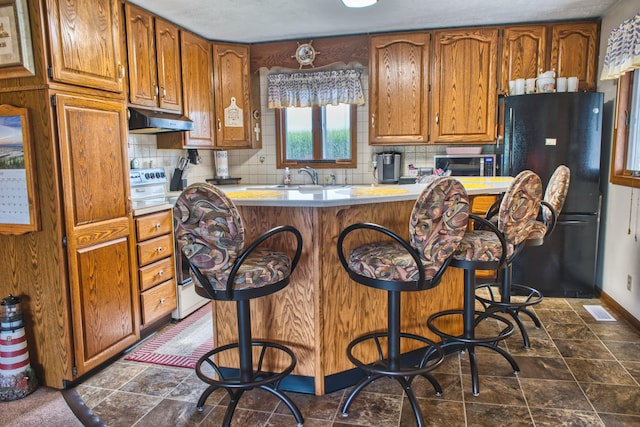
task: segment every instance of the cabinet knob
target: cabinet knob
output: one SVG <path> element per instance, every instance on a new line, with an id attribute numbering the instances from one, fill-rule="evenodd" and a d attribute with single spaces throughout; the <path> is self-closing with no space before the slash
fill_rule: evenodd
<path id="1" fill-rule="evenodd" d="M 219 118 L 218 121 L 217 125 L 219 132 L 221 129 L 221 121 Z"/>
<path id="2" fill-rule="evenodd" d="M 160 304 L 164 304 L 166 300 L 165 298 L 161 298 L 160 300 Z"/>
<path id="3" fill-rule="evenodd" d="M 439 125 L 439 113 L 436 113 L 435 120 L 436 125 Z"/>
<path id="4" fill-rule="evenodd" d="M 160 229 L 161 225 L 160 223 L 156 223 L 154 227 L 156 228 L 154 229 Z"/>
<path id="5" fill-rule="evenodd" d="M 164 250 L 163 247 L 158 247 L 157 250 L 158 253 L 160 253 Z"/>
<path id="6" fill-rule="evenodd" d="M 156 99 L 159 94 L 159 90 L 158 86 L 154 84 L 154 99 Z"/>
<path id="7" fill-rule="evenodd" d="M 375 128 L 375 115 L 372 115 L 371 118 L 371 127 L 374 128 Z"/>
<path id="8" fill-rule="evenodd" d="M 163 276 L 164 272 L 165 271 L 161 270 L 159 271 L 158 272 L 158 276 L 161 277 Z"/>
<path id="9" fill-rule="evenodd" d="M 118 74 L 118 79 L 121 80 L 125 77 L 125 67 L 120 63 L 119 62 L 117 66 Z"/>

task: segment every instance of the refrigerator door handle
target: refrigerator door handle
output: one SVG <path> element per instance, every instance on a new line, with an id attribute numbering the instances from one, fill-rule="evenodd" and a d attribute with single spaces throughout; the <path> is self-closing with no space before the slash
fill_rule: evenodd
<path id="1" fill-rule="evenodd" d="M 561 225 L 577 225 L 586 224 L 587 222 L 588 221 L 578 220 L 568 220 L 564 221 L 558 221 L 556 222 L 556 226 Z"/>

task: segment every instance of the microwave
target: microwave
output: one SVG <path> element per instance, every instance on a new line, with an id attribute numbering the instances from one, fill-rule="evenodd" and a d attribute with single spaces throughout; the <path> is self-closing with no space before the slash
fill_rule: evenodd
<path id="1" fill-rule="evenodd" d="M 451 171 L 451 176 L 496 176 L 496 154 L 478 154 L 476 155 L 438 155 L 434 156 L 434 169 L 442 169 L 443 172 Z"/>

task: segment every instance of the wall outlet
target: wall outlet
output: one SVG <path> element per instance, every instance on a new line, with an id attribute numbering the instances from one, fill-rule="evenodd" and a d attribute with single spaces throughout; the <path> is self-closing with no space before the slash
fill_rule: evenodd
<path id="1" fill-rule="evenodd" d="M 631 291 L 632 287 L 632 277 L 631 275 L 627 275 L 627 290 L 630 291 Z"/>

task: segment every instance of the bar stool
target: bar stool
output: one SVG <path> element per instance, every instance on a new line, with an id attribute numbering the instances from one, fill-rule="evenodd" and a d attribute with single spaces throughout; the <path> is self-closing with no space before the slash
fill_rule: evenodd
<path id="1" fill-rule="evenodd" d="M 436 313 L 430 316 L 427 321 L 428 328 L 443 339 L 441 347 L 446 350 L 467 350 L 469 358 L 472 380 L 472 391 L 474 395 L 479 395 L 479 382 L 475 347 L 483 347 L 495 351 L 509 362 L 515 374 L 519 372 L 519 367 L 509 353 L 497 344 L 513 333 L 514 327 L 510 321 L 494 313 L 475 310 L 475 271 L 479 269 L 484 270 L 499 270 L 505 268 L 522 248 L 535 220 L 542 196 L 542 187 L 539 176 L 530 171 L 523 171 L 515 177 L 504 196 L 500 206 L 497 226 L 484 218 L 471 214 L 469 218 L 487 228 L 467 232 L 454 255 L 451 266 L 464 269 L 464 304 L 462 310 L 448 310 Z M 454 316 L 462 316 L 463 333 L 457 336 L 446 333 L 438 327 L 439 321 Z M 503 327 L 497 335 L 487 336 L 477 336 L 475 329 L 480 322 L 489 319 L 497 321 Z"/>
<path id="2" fill-rule="evenodd" d="M 517 325 L 522 337 L 524 348 L 530 348 L 530 340 L 525 326 L 520 317 L 521 312 L 525 314 L 533 321 L 536 328 L 540 328 L 541 324 L 539 318 L 528 308 L 539 303 L 544 299 L 542 293 L 533 287 L 512 283 L 512 264 L 508 264 L 499 274 L 499 282 L 482 283 L 476 286 L 476 298 L 484 307 L 486 312 L 502 312 L 510 315 Z M 535 221 L 531 231 L 527 237 L 524 246 L 541 246 L 554 229 L 557 218 L 561 211 L 567 196 L 570 179 L 570 169 L 564 165 L 560 165 L 556 169 L 549 180 L 545 192 L 540 211 L 540 219 Z M 498 218 L 489 209 L 489 219 Z M 513 299 L 516 294 L 519 298 Z"/>
<path id="3" fill-rule="evenodd" d="M 302 238 L 298 230 L 291 226 L 278 226 L 264 233 L 244 248 L 244 225 L 237 209 L 221 190 L 209 184 L 199 183 L 187 187 L 178 198 L 174 210 L 176 222 L 176 237 L 180 242 L 194 278 L 196 292 L 203 297 L 215 300 L 236 302 L 237 310 L 238 341 L 213 349 L 199 359 L 195 367 L 197 376 L 209 385 L 199 398 L 197 408 L 201 411 L 210 394 L 218 388 L 226 390 L 231 399 L 222 425 L 229 426 L 239 400 L 245 391 L 255 388 L 263 389 L 273 394 L 285 403 L 301 427 L 303 418 L 293 401 L 279 389 L 279 382 L 294 369 L 297 359 L 292 350 L 278 343 L 253 340 L 251 334 L 250 300 L 277 292 L 286 286 L 301 256 Z M 263 242 L 281 233 L 292 233 L 297 243 L 293 259 L 286 253 L 260 246 Z M 227 351 L 236 351 L 239 358 L 239 368 L 237 376 L 225 376 L 215 361 L 215 356 Z M 266 356 L 274 354 L 284 360 L 285 367 L 277 372 L 263 371 Z M 259 351 L 258 364 L 254 367 L 253 352 L 256 347 Z"/>
<path id="4" fill-rule="evenodd" d="M 366 373 L 365 377 L 354 386 L 341 409 L 344 417 L 355 397 L 370 383 L 382 377 L 394 378 L 403 388 L 412 406 L 418 426 L 424 426 L 422 414 L 411 386 L 415 376 L 421 376 L 430 381 L 439 396 L 442 392 L 441 385 L 428 373 L 442 362 L 445 353 L 433 341 L 415 334 L 401 332 L 401 292 L 414 292 L 432 288 L 439 284 L 455 250 L 462 239 L 468 222 L 468 198 L 465 190 L 458 180 L 442 176 L 426 186 L 417 199 L 411 214 L 409 224 L 409 242 L 390 230 L 380 225 L 368 223 L 359 223 L 348 226 L 340 235 L 337 244 L 339 259 L 351 279 L 360 284 L 387 291 L 387 331 L 366 334 L 355 339 L 347 346 L 347 356 L 352 363 Z M 344 239 L 356 230 L 373 230 L 393 239 L 363 245 L 352 249 L 347 260 L 344 253 Z M 400 347 L 401 339 L 419 345 L 419 363 L 413 363 L 402 360 Z M 354 355 L 362 343 L 375 346 L 379 360 L 366 363 Z M 383 341 L 386 341 L 386 356 L 384 350 Z"/>

